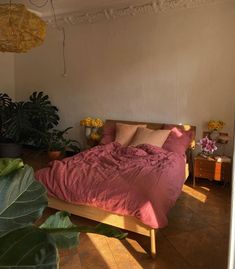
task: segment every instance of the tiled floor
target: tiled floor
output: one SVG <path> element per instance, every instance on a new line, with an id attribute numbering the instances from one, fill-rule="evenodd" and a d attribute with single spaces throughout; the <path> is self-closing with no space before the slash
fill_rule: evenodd
<path id="1" fill-rule="evenodd" d="M 80 244 L 77 249 L 70 255 L 63 255 L 60 262 L 60 269 L 110 269 L 135 269 L 139 268 L 156 269 L 226 269 L 229 235 L 230 209 L 230 187 L 225 187 L 205 180 L 200 180 L 196 188 L 192 188 L 190 182 L 185 185 L 182 194 L 174 207 L 170 213 L 168 227 L 159 231 L 157 237 L 157 248 L 158 252 L 156 260 L 152 260 L 147 253 L 149 250 L 149 238 L 131 233 L 126 240 L 120 241 L 115 239 L 93 234 L 82 234 L 80 237 Z M 91 225 L 95 223 L 78 217 L 73 216 L 73 221 L 81 224 L 85 223 Z"/>

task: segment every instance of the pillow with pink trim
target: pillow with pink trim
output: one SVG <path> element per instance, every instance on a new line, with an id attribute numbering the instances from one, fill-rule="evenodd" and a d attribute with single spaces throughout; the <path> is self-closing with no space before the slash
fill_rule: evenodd
<path id="1" fill-rule="evenodd" d="M 103 128 L 102 138 L 100 142 L 101 145 L 105 145 L 115 141 L 116 131 L 116 125 L 114 124 L 105 124 Z"/>
<path id="2" fill-rule="evenodd" d="M 171 130 L 171 132 L 162 147 L 162 148 L 166 150 L 171 152 L 175 152 L 179 154 L 185 154 L 186 151 L 192 142 L 195 135 L 193 131 L 191 130 L 186 131 L 183 126 L 177 126 L 177 127 L 173 125 L 165 125 L 163 129 L 167 130 Z"/>

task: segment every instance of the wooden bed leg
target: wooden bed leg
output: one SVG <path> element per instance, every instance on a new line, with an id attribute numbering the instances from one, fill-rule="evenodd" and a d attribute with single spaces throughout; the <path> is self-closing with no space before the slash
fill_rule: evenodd
<path id="1" fill-rule="evenodd" d="M 151 254 L 152 258 L 155 258 L 156 256 L 156 233 L 155 229 L 151 229 L 150 232 L 151 248 Z"/>

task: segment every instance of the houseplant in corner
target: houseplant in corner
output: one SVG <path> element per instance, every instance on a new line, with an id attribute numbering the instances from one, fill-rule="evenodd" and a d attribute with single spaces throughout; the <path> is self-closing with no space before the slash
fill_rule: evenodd
<path id="1" fill-rule="evenodd" d="M 73 127 L 69 127 L 64 130 L 60 130 L 54 129 L 46 134 L 45 138 L 48 146 L 48 155 L 50 160 L 55 160 L 60 159 L 65 156 L 66 151 L 71 151 L 75 154 L 80 152 L 80 146 L 79 142 L 75 140 L 68 139 L 65 137 L 66 133 Z"/>
<path id="2" fill-rule="evenodd" d="M 11 98 L 6 94 L 0 93 L 0 157 L 20 157 L 22 149 L 22 145 L 27 145 L 32 146 L 38 148 L 42 148 L 46 146 L 43 144 L 44 138 L 44 134 L 57 125 L 59 121 L 58 110 L 55 106 L 53 106 L 49 100 L 48 95 L 44 95 L 43 92 L 34 92 L 27 101 L 13 102 Z"/>
<path id="3" fill-rule="evenodd" d="M 25 102 L 12 102 L 11 98 L 6 94 L 0 93 L 0 156 L 9 157 L 17 157 L 21 155 L 23 141 L 27 139 L 27 131 L 31 130 L 31 126 L 29 120 L 29 116 L 27 108 Z"/>
<path id="4" fill-rule="evenodd" d="M 83 226 L 79 226 L 72 223 L 67 212 L 58 212 L 50 217 L 39 227 L 34 224 L 42 215 L 43 211 L 47 206 L 47 201 L 46 190 L 41 183 L 35 180 L 33 170 L 30 166 L 24 165 L 20 159 L 0 159 L 0 186 L 1 184 L 0 194 L 1 199 L 0 208 L 0 268 L 30 268 L 47 269 L 59 268 L 59 249 L 76 248 L 79 242 L 79 232 L 92 233 L 96 233 L 120 239 L 126 238 L 127 234 L 122 232 L 107 225 L 99 224 L 95 227 Z"/>

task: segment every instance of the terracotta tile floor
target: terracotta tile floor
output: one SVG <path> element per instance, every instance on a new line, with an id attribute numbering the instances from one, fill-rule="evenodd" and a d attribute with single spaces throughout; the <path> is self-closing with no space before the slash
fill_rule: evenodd
<path id="1" fill-rule="evenodd" d="M 131 233 L 126 240 L 120 241 L 115 239 L 93 234 L 82 234 L 80 237 L 80 244 L 75 253 L 62 257 L 60 263 L 60 269 L 67 269 L 135 269 L 139 268 L 154 269 L 225 269 L 227 264 L 228 245 L 229 237 L 230 205 L 230 187 L 224 187 L 218 184 L 204 180 L 200 180 L 196 188 L 193 188 L 190 182 L 185 185 L 182 193 L 175 206 L 171 211 L 169 215 L 169 226 L 159 231 L 157 237 L 157 257 L 154 261 L 148 256 L 149 246 L 149 238 Z M 86 224 L 93 225 L 96 223 L 77 217 L 73 216 L 73 221 L 80 224 Z M 47 210 L 46 214 L 52 212 Z"/>

